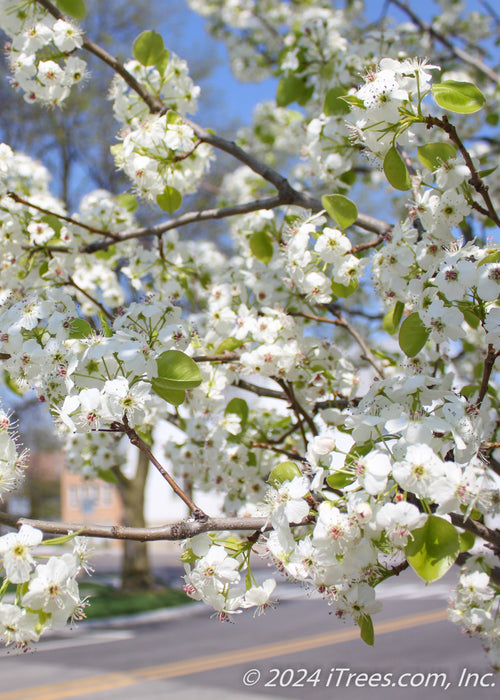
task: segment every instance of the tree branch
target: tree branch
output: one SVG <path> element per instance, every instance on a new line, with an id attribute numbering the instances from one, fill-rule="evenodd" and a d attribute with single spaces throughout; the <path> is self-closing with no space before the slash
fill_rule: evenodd
<path id="1" fill-rule="evenodd" d="M 283 391 L 279 391 L 256 385 L 250 383 L 243 379 L 239 379 L 232 383 L 233 385 L 246 391 L 251 392 L 259 396 L 273 398 L 287 401 L 289 397 Z"/>
<path id="2" fill-rule="evenodd" d="M 473 163 L 471 156 L 460 138 L 456 129 L 449 121 L 445 114 L 441 119 L 435 117 L 429 116 L 424 119 L 429 129 L 436 126 L 444 131 L 460 151 L 471 174 L 469 182 L 483 199 L 486 205 L 489 218 L 500 228 L 500 219 L 493 204 L 489 195 L 489 189 L 480 176 Z"/>
<path id="3" fill-rule="evenodd" d="M 227 530 L 262 531 L 270 529 L 265 518 L 230 518 L 226 517 L 216 518 L 208 518 L 202 521 L 183 521 L 173 524 L 147 528 L 137 528 L 114 525 L 109 526 L 103 525 L 79 523 L 65 523 L 34 519 L 7 513 L 0 512 L 0 523 L 16 528 L 24 524 L 28 524 L 48 534 L 62 534 L 77 533 L 82 536 L 123 540 L 152 541 L 180 541 L 205 532 L 215 531 L 219 532 Z"/>
<path id="4" fill-rule="evenodd" d="M 457 58 L 485 75 L 496 84 L 500 86 L 500 78 L 497 73 L 483 62 L 480 58 L 473 56 L 459 47 L 455 46 L 447 37 L 439 32 L 430 25 L 421 20 L 416 13 L 411 10 L 407 3 L 400 0 L 388 0 L 393 4 L 406 13 L 421 31 L 428 34 L 446 47 Z"/>
<path id="5" fill-rule="evenodd" d="M 500 531 L 491 529 L 479 522 L 470 518 L 465 519 L 462 515 L 452 513 L 450 514 L 451 522 L 455 525 L 475 535 L 492 544 L 497 548 L 500 548 Z"/>
<path id="6" fill-rule="evenodd" d="M 488 352 L 484 364 L 483 374 L 480 388 L 478 398 L 475 405 L 477 409 L 480 407 L 486 395 L 488 388 L 490 378 L 496 359 L 500 354 L 500 350 L 495 350 L 491 343 L 488 347 Z"/>
<path id="7" fill-rule="evenodd" d="M 336 308 L 331 308 L 328 306 L 329 310 L 336 316 L 336 325 L 344 328 L 355 340 L 363 351 L 362 358 L 369 362 L 381 378 L 386 377 L 383 369 L 376 359 L 372 352 L 365 341 L 356 329 L 345 319 L 340 311 Z"/>
<path id="8" fill-rule="evenodd" d="M 108 237 L 113 239 L 113 242 L 119 241 L 120 237 L 116 234 L 88 225 L 73 218 L 61 214 L 37 205 L 25 199 L 14 192 L 9 191 L 5 194 L 16 202 L 28 207 L 36 210 L 46 215 L 53 216 L 60 220 L 82 228 L 90 232 Z"/>
<path id="9" fill-rule="evenodd" d="M 126 434 L 129 439 L 131 444 L 135 446 L 148 457 L 149 461 L 153 464 L 168 483 L 172 489 L 188 507 L 196 521 L 204 521 L 208 519 L 207 514 L 193 502 L 191 498 L 182 490 L 176 482 L 154 456 L 146 442 L 142 440 L 135 430 L 129 426 L 126 415 L 124 415 L 122 423 L 116 422 L 111 424 L 110 431 Z"/>

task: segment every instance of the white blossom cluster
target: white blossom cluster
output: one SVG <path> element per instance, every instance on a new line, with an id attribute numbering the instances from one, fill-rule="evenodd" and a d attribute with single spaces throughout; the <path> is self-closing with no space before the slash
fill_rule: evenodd
<path id="1" fill-rule="evenodd" d="M 13 86 L 23 91 L 25 100 L 29 102 L 40 101 L 52 105 L 61 104 L 68 96 L 72 87 L 87 78 L 86 62 L 73 53 L 82 46 L 83 36 L 79 29 L 66 19 L 55 19 L 38 3 L 20 3 L 15 0 L 3 0 L 0 4 L 0 27 L 10 38 L 6 50 L 12 75 L 11 81 Z"/>
<path id="2" fill-rule="evenodd" d="M 213 607 L 219 620 L 224 621 L 230 620 L 232 614 L 240 613 L 244 609 L 255 608 L 255 613 L 260 614 L 273 605 L 273 595 L 277 582 L 271 577 L 259 585 L 248 566 L 248 558 L 251 545 L 238 537 L 222 533 L 217 535 L 206 534 L 191 538 L 181 557 L 186 570 L 184 590 L 195 600 L 202 600 Z M 245 588 L 240 587 L 245 570 Z M 230 587 L 238 584 L 238 588 Z"/>
<path id="3" fill-rule="evenodd" d="M 73 550 L 59 556 L 46 557 L 41 554 L 41 545 L 54 544 L 57 540 L 47 540 L 42 543 L 43 531 L 24 523 L 16 533 L 10 533 L 0 537 L 0 554 L 4 576 L 4 582 L 0 591 L 0 637 L 5 644 L 23 648 L 38 640 L 44 631 L 61 629 L 70 621 L 78 621 L 85 617 L 84 610 L 88 602 L 81 598 L 76 578 L 80 572 L 88 566 L 86 562 L 88 555 L 85 541 L 78 537 L 74 538 Z M 7 593 L 8 583 L 15 585 L 16 592 L 11 598 Z"/>
<path id="4" fill-rule="evenodd" d="M 180 117 L 196 111 L 200 88 L 194 85 L 189 75 L 186 63 L 171 52 L 162 72 L 155 67 L 146 67 L 135 61 L 128 62 L 125 67 L 138 81 L 162 100 L 169 112 L 162 115 L 149 115 L 147 106 L 122 78 L 115 77 L 110 91 L 115 117 L 123 125 L 121 137 L 123 141 L 112 148 L 118 167 L 125 171 L 142 197 L 146 199 L 153 199 L 162 194 L 167 186 L 173 188 L 183 195 L 194 191 L 201 178 L 208 168 L 213 154 L 209 146 L 199 143 L 192 128 L 184 123 Z"/>
<path id="5" fill-rule="evenodd" d="M 488 652 L 489 659 L 494 669 L 500 672 L 500 632 L 498 624 L 498 620 L 500 613 L 500 587 L 498 579 L 494 579 L 491 573 L 494 568 L 498 566 L 498 556 L 494 556 L 491 550 L 485 547 L 474 549 L 466 563 L 462 568 L 458 584 L 452 593 L 449 603 L 450 619 L 458 625 L 469 635 L 480 638 Z"/>
<path id="6" fill-rule="evenodd" d="M 10 415 L 2 409 L 0 409 L 0 441 L 1 445 L 0 458 L 0 500 L 7 493 L 14 490 L 18 487 L 24 476 L 24 472 L 27 465 L 27 451 L 21 449 L 16 439 L 15 428 Z"/>

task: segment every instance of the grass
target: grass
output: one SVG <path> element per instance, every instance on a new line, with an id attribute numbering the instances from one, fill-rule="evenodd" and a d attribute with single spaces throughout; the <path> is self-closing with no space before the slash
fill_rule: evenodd
<path id="1" fill-rule="evenodd" d="M 157 590 L 140 592 L 125 592 L 108 585 L 96 583 L 80 583 L 80 595 L 89 597 L 89 606 L 85 608 L 86 618 L 93 619 L 145 612 L 162 608 L 186 604 L 193 601 L 182 590 L 171 588 L 162 588 Z"/>

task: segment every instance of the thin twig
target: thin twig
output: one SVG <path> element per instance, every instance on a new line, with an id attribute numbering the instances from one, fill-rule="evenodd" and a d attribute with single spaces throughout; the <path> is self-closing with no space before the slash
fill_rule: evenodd
<path id="1" fill-rule="evenodd" d="M 453 143 L 458 147 L 471 174 L 469 182 L 483 199 L 486 205 L 489 217 L 500 228 L 500 219 L 493 204 L 489 195 L 489 189 L 480 176 L 476 169 L 469 153 L 459 136 L 454 126 L 449 122 L 448 118 L 445 114 L 441 119 L 431 116 L 425 118 L 428 128 L 436 126 L 444 131 Z"/>
<path id="2" fill-rule="evenodd" d="M 260 442 L 254 441 L 250 443 L 250 447 L 269 450 L 286 456 L 293 460 L 303 461 L 303 457 L 296 451 L 291 451 L 280 448 L 274 445 L 269 442 Z"/>
<path id="3" fill-rule="evenodd" d="M 137 433 L 128 423 L 127 415 L 124 415 L 122 423 L 118 422 L 114 422 L 110 427 L 111 431 L 126 434 L 132 444 L 144 453 L 165 479 L 173 490 L 188 507 L 196 521 L 200 521 L 208 519 L 207 514 L 193 502 L 191 498 L 185 493 L 160 463 L 153 455 L 149 446 Z"/>
<path id="4" fill-rule="evenodd" d="M 363 352 L 362 358 L 371 364 L 381 378 L 385 377 L 384 371 L 381 365 L 377 361 L 375 357 L 365 341 L 360 334 L 345 318 L 339 310 L 335 308 L 336 309 L 329 309 L 336 317 L 336 325 L 342 327 L 351 335 L 361 348 Z"/>
<path id="5" fill-rule="evenodd" d="M 67 280 L 66 284 L 73 287 L 82 294 L 86 297 L 100 309 L 106 316 L 109 320 L 113 320 L 113 315 L 104 307 L 102 303 L 97 300 L 89 293 L 78 285 L 74 280 L 70 274 Z"/>
<path id="6" fill-rule="evenodd" d="M 16 193 L 11 191 L 9 191 L 5 194 L 16 202 L 28 207 L 36 210 L 46 215 L 53 216 L 60 220 L 82 228 L 90 232 L 111 238 L 115 240 L 120 240 L 119 236 L 108 231 L 105 231 L 89 225 L 75 219 L 50 210 L 35 204 L 27 200 Z"/>
<path id="7" fill-rule="evenodd" d="M 239 361 L 240 357 L 239 353 L 233 352 L 226 352 L 226 353 L 215 355 L 201 355 L 192 357 L 193 361 L 201 363 L 202 362 L 212 362 L 221 364 L 224 363 L 236 362 Z"/>
<path id="8" fill-rule="evenodd" d="M 288 396 L 284 392 L 275 390 L 269 388 L 255 385 L 241 378 L 233 382 L 233 386 L 237 387 L 244 390 L 255 394 L 259 396 L 273 398 L 281 400 L 288 400 Z"/>
<path id="9" fill-rule="evenodd" d="M 475 404 L 476 408 L 480 407 L 487 393 L 490 378 L 496 359 L 500 354 L 500 350 L 495 350 L 492 344 L 489 344 L 487 355 L 485 359 L 481 384 L 477 400 Z"/>
<path id="10" fill-rule="evenodd" d="M 319 434 L 313 419 L 301 405 L 295 396 L 292 384 L 280 379 L 275 379 L 283 389 L 290 401 L 292 409 L 293 409 L 299 419 L 299 426 L 301 430 L 305 446 L 307 448 L 307 439 L 303 430 L 302 423 L 299 416 L 303 416 L 311 432 L 315 436 Z"/>

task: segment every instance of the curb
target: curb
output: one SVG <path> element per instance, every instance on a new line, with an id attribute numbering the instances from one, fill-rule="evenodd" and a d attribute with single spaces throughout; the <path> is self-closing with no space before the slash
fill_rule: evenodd
<path id="1" fill-rule="evenodd" d="M 145 612 L 111 617 L 83 620 L 75 624 L 75 629 L 106 629 L 145 624 L 152 622 L 166 621 L 191 617 L 206 612 L 210 611 L 206 604 L 199 602 L 194 602 L 188 604 L 153 610 Z"/>

